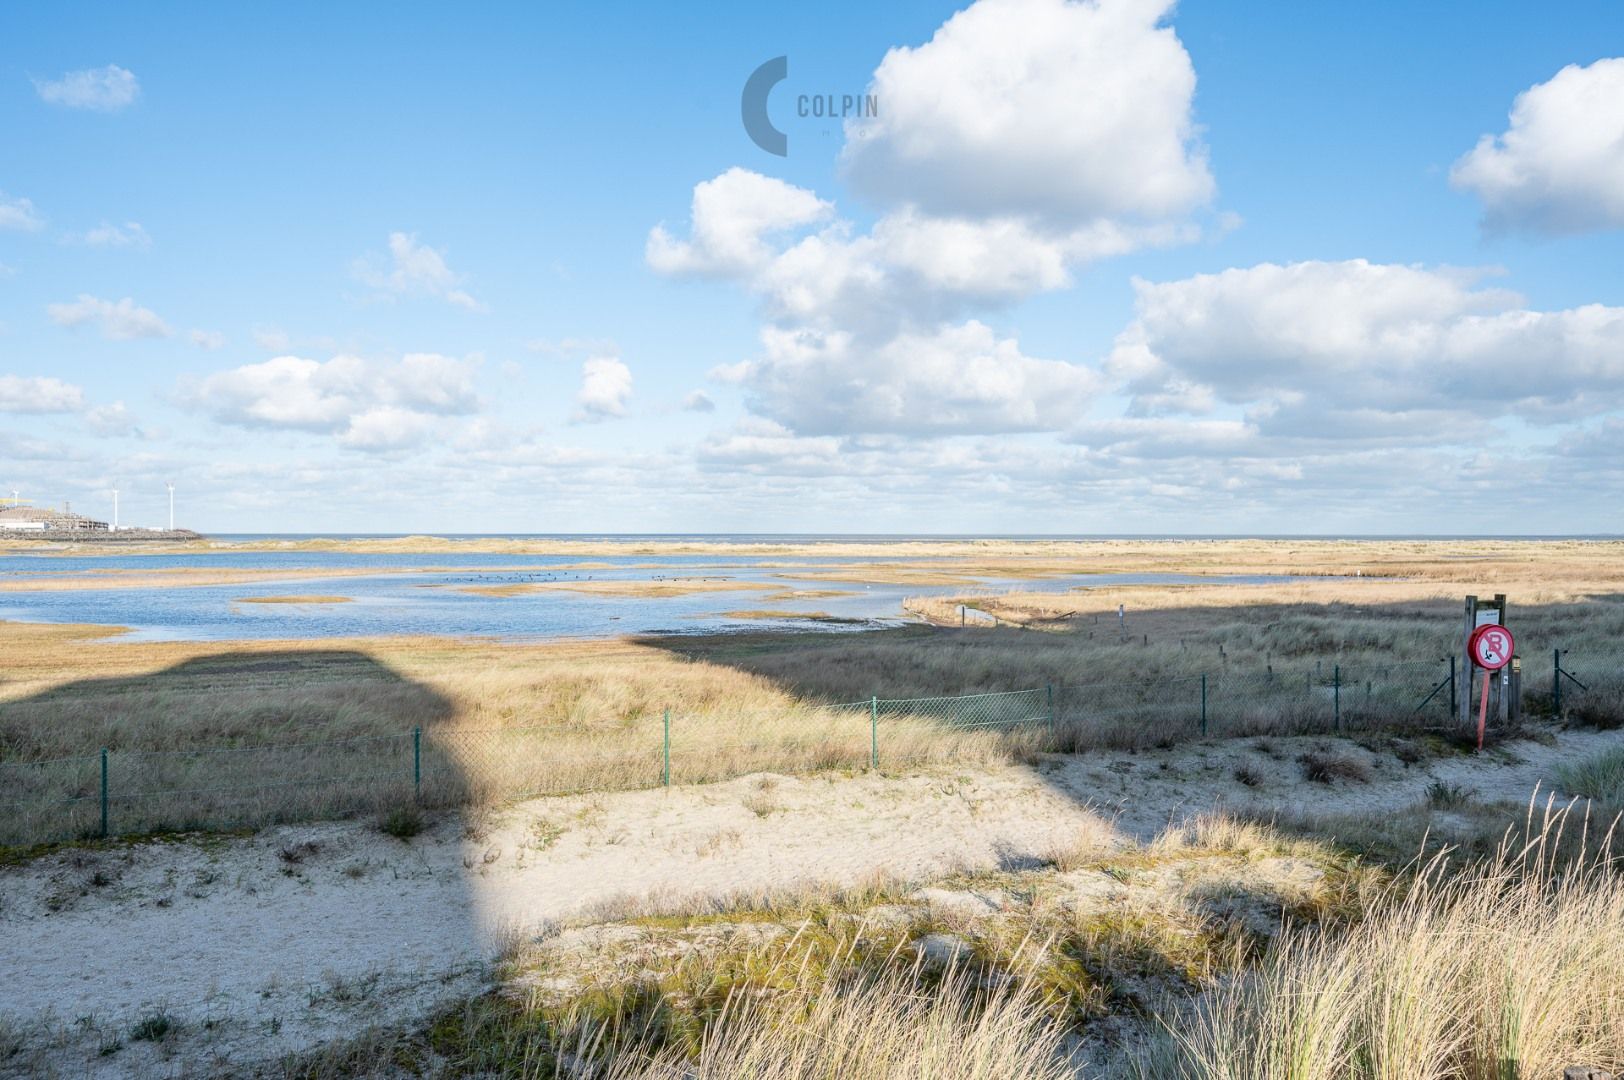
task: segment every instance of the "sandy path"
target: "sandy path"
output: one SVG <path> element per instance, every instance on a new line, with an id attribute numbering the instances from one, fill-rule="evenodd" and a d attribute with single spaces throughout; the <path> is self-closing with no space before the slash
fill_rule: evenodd
<path id="1" fill-rule="evenodd" d="M 80 1057 L 74 1074 L 96 1073 L 95 1042 L 125 1038 L 133 1021 L 159 1007 L 183 1023 L 214 1066 L 248 1061 L 354 1031 L 366 1022 L 408 1021 L 481 985 L 482 967 L 508 934 L 585 911 L 610 909 L 617 900 L 766 889 L 807 881 L 854 883 L 875 872 L 921 879 L 957 866 L 979 868 L 1032 858 L 1110 817 L 1125 838 L 1147 838 L 1173 818 L 1218 807 L 1378 813 L 1411 804 L 1438 778 L 1476 792 L 1483 800 L 1523 800 L 1561 761 L 1624 740 L 1624 733 L 1564 733 L 1553 746 L 1523 742 L 1482 758 L 1449 758 L 1411 767 L 1371 755 L 1372 782 L 1328 786 L 1302 781 L 1294 755 L 1319 740 L 1270 739 L 1276 757 L 1261 755 L 1252 741 L 1203 744 L 1168 751 L 1049 759 L 1036 768 L 952 769 L 908 777 L 755 777 L 707 786 L 528 802 L 481 821 L 444 820 L 408 844 L 383 836 L 363 822 L 279 828 L 248 838 L 66 852 L 0 872 L 0 1020 L 35 1044 L 54 1038 Z M 127 1073 L 142 1061 L 162 1075 L 165 1061 L 150 1045 L 129 1043 L 108 1075 Z M 1233 777 L 1242 760 L 1269 769 L 1266 786 L 1246 788 Z"/>

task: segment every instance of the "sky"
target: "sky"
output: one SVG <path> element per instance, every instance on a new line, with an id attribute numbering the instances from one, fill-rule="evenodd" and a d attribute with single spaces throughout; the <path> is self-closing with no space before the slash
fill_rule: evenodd
<path id="1" fill-rule="evenodd" d="M 885 5 L 11 5 L 0 11 L 0 493 L 110 519 L 117 488 L 122 525 L 164 525 L 172 481 L 178 524 L 209 532 L 1579 534 L 1624 532 L 1624 8 L 1615 3 L 1285 5 L 1244 0 L 980 0 L 968 6 L 907 0 Z M 788 153 L 758 148 L 741 123 L 741 92 L 755 68 L 782 55 L 788 68 L 765 102 Z M 812 116 L 844 96 L 873 103 L 868 115 Z"/>

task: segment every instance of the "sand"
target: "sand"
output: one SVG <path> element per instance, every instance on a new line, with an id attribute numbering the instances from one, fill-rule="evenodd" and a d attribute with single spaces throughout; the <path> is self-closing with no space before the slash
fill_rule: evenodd
<path id="1" fill-rule="evenodd" d="M 162 1054 L 199 1067 L 241 1066 L 357 1032 L 366 1023 L 409 1023 L 482 987 L 492 955 L 514 936 L 631 898 L 665 900 L 810 883 L 855 884 L 878 872 L 923 881 L 952 870 L 1010 865 L 1107 827 L 1124 841 L 1149 838 L 1175 819 L 1213 808 L 1379 814 L 1414 805 L 1435 779 L 1459 786 L 1486 801 L 1522 802 L 1563 760 L 1624 741 L 1624 733 L 1567 732 L 1549 744 L 1517 743 L 1482 757 L 1449 757 L 1410 767 L 1349 747 L 1371 761 L 1372 782 L 1325 785 L 1303 781 L 1293 757 L 1325 739 L 1272 739 L 1272 759 L 1251 740 L 1198 744 L 1165 751 L 1046 758 L 1035 767 L 956 768 L 909 776 L 752 777 L 690 788 L 534 800 L 470 820 L 446 817 L 409 843 L 381 835 L 368 821 L 281 827 L 251 837 L 134 844 L 101 850 L 68 850 L 0 871 L 0 1028 L 31 1049 L 15 1059 L 87 1075 L 123 1075 Z M 157 1048 L 127 1039 L 131 1024 L 156 1008 L 180 1021 L 184 1033 Z M 1269 771 L 1267 786 L 1249 789 L 1233 777 L 1241 761 Z M 126 1047 L 106 1060 L 97 1049 L 122 1036 Z"/>

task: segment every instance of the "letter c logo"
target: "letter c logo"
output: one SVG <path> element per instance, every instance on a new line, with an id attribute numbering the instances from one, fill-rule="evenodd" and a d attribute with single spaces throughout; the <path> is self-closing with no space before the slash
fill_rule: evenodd
<path id="1" fill-rule="evenodd" d="M 787 157 L 787 136 L 772 125 L 767 108 L 768 98 L 773 87 L 787 77 L 788 64 L 786 54 L 767 61 L 754 70 L 745 83 L 741 97 L 741 119 L 747 135 L 762 150 L 780 157 Z"/>

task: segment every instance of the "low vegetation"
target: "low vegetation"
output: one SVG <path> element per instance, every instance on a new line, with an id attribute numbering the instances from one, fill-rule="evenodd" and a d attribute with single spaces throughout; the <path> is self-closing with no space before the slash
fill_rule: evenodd
<path id="1" fill-rule="evenodd" d="M 1150 844 L 1124 848 L 1102 828 L 1079 835 L 1049 862 L 1021 870 L 962 874 L 929 885 L 878 878 L 850 890 L 822 888 L 770 895 L 697 897 L 672 903 L 613 905 L 515 940 L 500 965 L 498 989 L 443 1012 L 420 1031 L 369 1034 L 355 1044 L 286 1064 L 291 1076 L 361 1076 L 381 1056 L 429 1076 L 523 1075 L 646 1078 L 998 1077 L 1037 1080 L 1076 1076 L 1075 1035 L 1114 1018 L 1141 1016 L 1161 997 L 1209 988 L 1260 955 L 1281 919 L 1346 920 L 1386 879 L 1320 844 L 1290 839 L 1253 824 L 1212 816 L 1191 820 Z"/>
<path id="2" fill-rule="evenodd" d="M 1558 781 L 1565 793 L 1594 800 L 1614 811 L 1624 810 L 1624 747 L 1615 747 L 1562 767 L 1558 773 Z"/>
<path id="3" fill-rule="evenodd" d="M 1144 846 L 1111 850 L 1090 837 L 1047 867 L 950 879 L 925 892 L 895 881 L 862 888 L 684 906 L 680 913 L 618 911 L 619 923 L 553 927 L 516 943 L 501 964 L 498 989 L 443 1012 L 423 1029 L 369 1032 L 353 1043 L 284 1062 L 284 1075 L 334 1079 L 374 1074 L 379 1061 L 406 1075 L 655 1078 L 983 1077 L 1172 1080 L 1344 1080 L 1370 1078 L 1557 1076 L 1570 1065 L 1613 1070 L 1624 1064 L 1624 1000 L 1616 992 L 1616 974 L 1624 964 L 1624 883 L 1617 878 L 1611 835 L 1577 847 L 1563 836 L 1585 831 L 1567 810 L 1532 815 L 1485 859 L 1438 857 L 1383 872 L 1329 845 L 1227 817 L 1196 818 Z M 1115 899 L 1102 899 L 1094 879 L 1120 882 Z"/>
<path id="4" fill-rule="evenodd" d="M 876 748 L 864 709 L 825 710 L 824 703 L 1035 690 L 1020 719 L 1056 717 L 1011 740 L 990 729 L 966 730 L 928 708 L 886 712 L 878 738 L 881 767 L 1025 760 L 1033 751 L 1166 746 L 1188 739 L 1384 728 L 1454 737 L 1445 682 L 1461 591 L 1492 569 L 1539 591 L 1513 595 L 1513 615 L 1527 657 L 1553 645 L 1624 638 L 1624 601 L 1599 590 L 1616 584 L 1615 545 L 1170 545 L 1040 545 L 945 551 L 923 563 L 1055 572 L 1066 551 L 1086 555 L 1072 570 L 1166 569 L 1173 553 L 1201 571 L 1363 572 L 1364 580 L 1322 579 L 1272 586 L 1153 586 L 981 599 L 1012 619 L 1030 604 L 1068 605 L 1064 632 L 924 626 L 858 634 L 760 633 L 575 643 L 523 644 L 407 637 L 308 643 L 107 643 L 108 628 L 0 623 L 8 679 L 0 688 L 0 775 L 17 809 L 0 827 L 0 845 L 90 836 L 100 831 L 100 749 L 108 749 L 109 827 L 114 832 L 231 827 L 384 810 L 405 800 L 432 806 L 496 801 L 522 795 L 705 781 L 758 770 L 866 769 Z M 1598 728 L 1624 717 L 1624 677 L 1574 644 L 1566 662 L 1589 687 L 1565 686 L 1564 713 Z M 1535 717 L 1550 713 L 1549 669 L 1530 664 L 1524 675 L 1526 712 Z M 1129 604 L 1127 634 L 1113 623 L 1118 600 Z M 1357 782 L 1357 775 L 1331 771 L 1327 782 Z"/>
<path id="5" fill-rule="evenodd" d="M 382 816 L 379 822 L 379 829 L 385 834 L 404 841 L 409 840 L 422 832 L 425 826 L 423 815 L 416 807 L 406 806 L 394 808 Z"/>
<path id="6" fill-rule="evenodd" d="M 1346 1077 L 1469 1077 L 1558 1076 L 1568 1065 L 1611 1070 L 1624 1063 L 1624 1000 L 1617 992 L 1617 973 L 1624 964 L 1624 890 L 1611 860 L 1555 860 L 1555 836 L 1567 822 L 1557 814 L 1529 848 L 1503 847 L 1493 859 L 1453 874 L 1437 860 L 1377 902 L 1353 927 L 1294 925 L 1278 939 L 1255 970 L 1216 986 L 1197 1002 L 1164 1016 L 1165 1034 L 1142 1068 L 1144 1077 L 1190 1080 L 1339 1080 Z"/>

